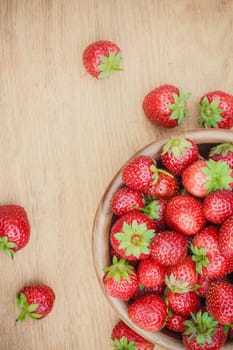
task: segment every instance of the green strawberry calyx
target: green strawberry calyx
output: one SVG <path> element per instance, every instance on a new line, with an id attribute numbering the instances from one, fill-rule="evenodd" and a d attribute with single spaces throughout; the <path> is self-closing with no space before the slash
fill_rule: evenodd
<path id="1" fill-rule="evenodd" d="M 122 258 L 118 260 L 116 256 L 114 256 L 112 265 L 106 267 L 102 270 L 106 273 L 106 279 L 109 279 L 114 278 L 114 280 L 118 283 L 122 282 L 121 281 L 121 279 L 126 279 L 124 280 L 130 281 L 130 276 L 131 274 L 135 274 L 133 266 L 129 265 L 124 258 Z"/>
<path id="2" fill-rule="evenodd" d="M 200 168 L 205 175 L 206 177 L 206 183 L 202 186 L 209 191 L 207 192 L 210 193 L 220 189 L 225 189 L 229 190 L 230 188 L 230 184 L 233 183 L 233 178 L 231 177 L 232 171 L 232 170 L 228 165 L 226 162 L 220 160 L 220 161 L 215 162 L 215 161 L 211 159 L 205 162 L 207 166 Z"/>
<path id="3" fill-rule="evenodd" d="M 169 118 L 171 120 L 178 120 L 178 124 L 181 124 L 184 120 L 184 118 L 189 116 L 189 112 L 187 108 L 187 100 L 191 97 L 191 93 L 188 93 L 184 94 L 180 88 L 179 90 L 179 94 L 177 94 L 173 93 L 174 103 L 169 106 L 169 108 L 172 112 Z"/>
<path id="4" fill-rule="evenodd" d="M 146 215 L 152 219 L 159 219 L 160 217 L 159 211 L 161 208 L 161 207 L 158 202 L 158 200 L 154 200 L 150 202 L 144 207 L 143 208 L 135 206 L 134 208 L 137 209 L 142 212 Z"/>
<path id="5" fill-rule="evenodd" d="M 153 180 L 152 185 L 154 185 L 158 182 L 159 178 L 159 174 L 163 174 L 172 178 L 174 178 L 174 176 L 170 173 L 163 169 L 158 168 L 154 165 L 151 165 L 150 168 L 151 172 L 152 170 L 153 176 Z"/>
<path id="6" fill-rule="evenodd" d="M 209 261 L 206 254 L 206 249 L 204 248 L 198 248 L 194 246 L 191 243 L 190 248 L 193 254 L 192 256 L 192 260 L 195 262 L 196 266 L 196 271 L 200 274 L 202 274 L 202 269 L 203 267 L 207 267 L 209 265 Z"/>
<path id="7" fill-rule="evenodd" d="M 177 159 L 181 156 L 179 155 L 185 154 L 187 149 L 193 148 L 192 147 L 192 143 L 183 136 L 175 136 L 177 137 L 172 137 L 165 143 L 163 147 L 162 154 L 163 156 L 165 153 L 169 153 L 171 154 Z"/>
<path id="8" fill-rule="evenodd" d="M 219 108 L 219 99 L 215 99 L 211 102 L 209 102 L 208 98 L 205 96 L 202 101 L 202 102 L 197 105 L 197 108 L 199 112 L 199 118 L 198 120 L 199 124 L 203 125 L 207 128 L 214 127 L 214 128 L 218 128 L 218 124 L 217 123 L 222 121 L 224 117 L 220 116 L 223 111 L 223 110 Z"/>
<path id="9" fill-rule="evenodd" d="M 100 72 L 98 76 L 99 79 L 107 78 L 111 75 L 113 71 L 119 71 L 123 70 L 121 67 L 122 59 L 121 52 L 119 52 L 116 54 L 115 54 L 111 51 L 109 51 L 109 55 L 108 57 L 103 55 L 100 56 L 101 64 L 97 66 L 97 69 L 101 71 Z"/>
<path id="10" fill-rule="evenodd" d="M 173 273 L 168 276 L 167 274 L 165 277 L 165 283 L 169 290 L 175 293 L 183 294 L 184 293 L 191 291 L 195 289 L 195 286 L 190 286 L 189 282 L 178 279 L 176 279 Z"/>
<path id="11" fill-rule="evenodd" d="M 38 319 L 42 317 L 42 314 L 35 313 L 35 312 L 39 306 L 39 304 L 29 304 L 27 301 L 25 294 L 21 292 L 16 298 L 17 302 L 17 306 L 21 309 L 21 312 L 16 321 L 20 322 L 24 322 L 27 316 L 33 319 Z"/>
<path id="12" fill-rule="evenodd" d="M 113 342 L 113 350 L 137 350 L 135 342 L 131 341 L 130 341 L 124 336 L 123 336 L 119 339 L 114 339 Z"/>
<path id="13" fill-rule="evenodd" d="M 139 224 L 136 220 L 133 220 L 131 224 L 123 223 L 122 232 L 115 233 L 114 237 L 120 241 L 119 248 L 125 250 L 127 256 L 132 255 L 138 258 L 142 254 L 149 254 L 150 252 L 149 247 L 152 239 L 155 235 L 155 231 L 152 229 L 148 229 L 146 223 Z"/>
<path id="14" fill-rule="evenodd" d="M 13 248 L 15 248 L 16 244 L 13 242 L 8 241 L 8 237 L 6 236 L 2 236 L 4 237 L 0 237 L 0 250 L 2 251 L 12 259 L 14 258 L 14 253 Z"/>
<path id="15" fill-rule="evenodd" d="M 221 144 L 220 144 L 216 146 L 211 148 L 210 153 L 210 157 L 214 155 L 223 155 L 221 156 L 226 157 L 229 152 L 233 152 L 233 143 L 223 143 Z"/>
<path id="16" fill-rule="evenodd" d="M 212 336 L 215 334 L 216 330 L 216 326 L 218 322 L 206 312 L 199 311 L 195 314 L 191 312 L 191 319 L 189 320 L 184 321 L 184 324 L 186 328 L 185 332 L 182 334 L 190 336 L 190 340 L 195 339 L 196 339 L 197 343 L 201 345 L 203 345 L 207 343 L 210 344 L 212 343 Z"/>

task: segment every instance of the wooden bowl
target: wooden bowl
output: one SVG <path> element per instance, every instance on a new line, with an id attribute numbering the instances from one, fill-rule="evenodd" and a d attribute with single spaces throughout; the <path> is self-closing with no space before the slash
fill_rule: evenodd
<path id="1" fill-rule="evenodd" d="M 163 330 L 159 332 L 153 333 L 146 332 L 132 323 L 127 314 L 127 304 L 115 298 L 110 297 L 105 293 L 102 280 L 103 276 L 103 267 L 110 265 L 110 255 L 109 234 L 113 215 L 112 214 L 110 206 L 112 196 L 122 185 L 121 175 L 124 164 L 114 177 L 108 186 L 98 206 L 94 220 L 92 240 L 92 250 L 95 268 L 98 280 L 108 301 L 120 318 L 130 327 L 135 331 L 153 343 L 163 346 L 165 349 L 174 350 L 182 350 L 185 348 L 182 344 L 181 337 L 167 330 Z M 195 141 L 198 145 L 200 153 L 204 156 L 208 154 L 208 150 L 215 144 L 226 142 L 233 142 L 233 132 L 220 129 L 195 129 L 185 133 L 186 137 Z M 148 145 L 135 154 L 134 154 L 132 158 L 136 155 L 145 155 L 153 157 L 155 159 L 159 159 L 163 144 L 169 139 L 167 138 L 163 138 Z M 221 349 L 228 350 L 233 350 L 233 342 L 229 342 Z M 175 135 L 184 134 L 184 132 L 177 133 Z"/>

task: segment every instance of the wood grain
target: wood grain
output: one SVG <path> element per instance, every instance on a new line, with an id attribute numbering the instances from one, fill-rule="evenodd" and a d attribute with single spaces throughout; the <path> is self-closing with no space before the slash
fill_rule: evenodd
<path id="1" fill-rule="evenodd" d="M 0 0 L 0 104 L 1 118 L 0 145 L 1 149 L 0 166 L 1 171 L 0 194 L 0 203 L 20 203 L 27 210 L 32 228 L 30 244 L 16 256 L 13 262 L 1 253 L 1 301 L 0 305 L 1 325 L 1 350 L 67 350 L 110 349 L 110 332 L 117 319 L 103 296 L 95 275 L 91 253 L 91 234 L 93 218 L 98 202 L 111 178 L 120 167 L 134 152 L 158 138 L 172 134 L 175 130 L 164 130 L 151 125 L 142 113 L 141 102 L 147 92 L 162 83 L 173 83 L 193 93 L 189 103 L 192 114 L 179 129 L 186 129 L 198 126 L 195 105 L 202 94 L 208 90 L 219 89 L 232 93 L 233 53 L 233 40 L 231 35 L 233 28 L 233 1 L 205 0 L 179 0 L 175 2 L 167 0 L 68 0 Z M 30 321 L 22 325 L 14 325 L 16 316 L 15 295 L 21 286 L 36 281 L 47 283 L 53 287 L 57 297 L 54 309 L 48 318 L 37 322 Z M 122 48 L 125 70 L 104 81 L 97 81 L 86 73 L 82 65 L 82 53 L 86 45 L 98 39 L 108 39 L 116 42 Z"/>

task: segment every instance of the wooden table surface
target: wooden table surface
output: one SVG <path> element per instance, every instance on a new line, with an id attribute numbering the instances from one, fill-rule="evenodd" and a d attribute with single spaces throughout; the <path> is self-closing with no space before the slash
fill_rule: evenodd
<path id="1" fill-rule="evenodd" d="M 30 244 L 16 255 L 13 262 L 1 252 L 1 298 L 0 306 L 1 324 L 1 350 L 68 350 L 111 349 L 110 334 L 117 318 L 104 297 L 96 279 L 91 253 L 91 235 L 93 218 L 99 200 L 113 175 L 132 154 L 145 145 L 166 135 L 171 135 L 177 130 L 198 127 L 195 105 L 202 94 L 209 90 L 220 89 L 232 93 L 233 55 L 233 0 L 177 0 L 68 0 L 0 0 L 0 146 L 1 150 L 0 165 L 1 172 L 0 193 L 0 203 L 17 203 L 25 207 L 30 219 L 31 227 Z M 142 100 L 146 93 L 163 83 L 171 83 L 193 93 L 189 103 L 191 115 L 180 128 L 167 130 L 153 126 L 144 116 L 141 105 Z M 124 71 L 114 74 L 110 79 L 98 81 L 87 74 L 82 65 L 82 52 L 88 43 L 101 39 L 108 39 L 117 43 L 122 49 L 124 60 Z M 35 282 L 47 283 L 56 291 L 56 302 L 53 312 L 43 321 L 29 321 L 24 324 L 15 324 L 17 313 L 14 296 L 22 286 Z"/>

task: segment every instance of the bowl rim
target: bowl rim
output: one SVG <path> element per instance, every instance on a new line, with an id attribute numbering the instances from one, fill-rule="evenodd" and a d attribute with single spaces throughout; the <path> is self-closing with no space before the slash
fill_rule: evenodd
<path id="1" fill-rule="evenodd" d="M 130 157 L 117 172 L 108 185 L 101 198 L 97 207 L 94 218 L 92 230 L 92 256 L 96 275 L 100 286 L 106 299 L 120 319 L 128 325 L 132 329 L 143 337 L 155 344 L 159 345 L 169 350 L 184 350 L 184 346 L 180 340 L 167 335 L 160 331 L 154 333 L 146 332 L 134 324 L 128 317 L 126 303 L 123 302 L 106 294 L 102 280 L 104 273 L 102 269 L 110 263 L 109 254 L 109 231 L 112 218 L 112 214 L 110 204 L 112 196 L 123 184 L 121 178 L 122 170 L 128 161 L 138 155 L 146 155 L 154 158 L 159 157 L 163 144 L 169 139 L 174 136 L 178 136 L 185 135 L 185 137 L 195 141 L 198 144 L 207 144 L 229 142 L 233 143 L 233 131 L 224 129 L 213 129 L 195 128 L 197 129 L 184 130 L 178 131 L 171 135 L 159 139 L 146 145 Z M 232 349 L 232 343 L 230 344 L 225 344 L 222 350 L 228 350 Z"/>

